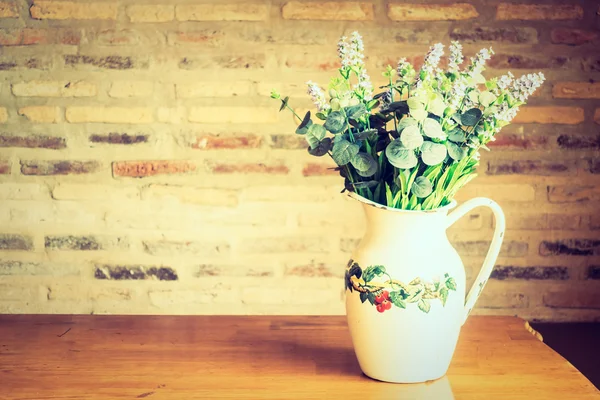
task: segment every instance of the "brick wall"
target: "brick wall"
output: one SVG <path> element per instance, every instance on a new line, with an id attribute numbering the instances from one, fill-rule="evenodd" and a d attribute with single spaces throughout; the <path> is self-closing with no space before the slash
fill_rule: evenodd
<path id="1" fill-rule="evenodd" d="M 460 201 L 480 194 L 497 200 L 507 213 L 508 231 L 499 264 L 475 311 L 481 314 L 503 314 L 547 320 L 600 320 L 600 161 L 600 82 L 600 10 L 595 0 L 513 3 L 481 0 L 467 3 L 378 0 L 328 2 L 288 1 L 108 1 L 0 0 L 0 313 L 230 313 L 343 314 L 342 277 L 347 258 L 363 232 L 364 222 L 360 207 L 339 195 L 341 180 L 327 169 L 333 164 L 306 154 L 304 140 L 293 135 L 294 121 L 267 97 L 272 87 L 289 94 L 299 110 L 310 108 L 302 83 L 309 79 L 326 83 L 337 67 L 336 44 L 339 35 L 358 29 L 365 39 L 371 77 L 403 55 L 417 62 L 432 42 L 460 39 L 469 55 L 489 44 L 497 51 L 488 74 L 544 72 L 549 81 L 481 160 L 480 176 L 460 193 Z M 493 226 L 491 215 L 478 210 L 448 234 L 463 256 L 471 282 L 484 256 Z"/>

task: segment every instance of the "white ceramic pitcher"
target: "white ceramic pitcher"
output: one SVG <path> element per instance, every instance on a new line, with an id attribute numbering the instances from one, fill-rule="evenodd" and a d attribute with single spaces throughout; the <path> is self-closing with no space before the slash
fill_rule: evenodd
<path id="1" fill-rule="evenodd" d="M 354 193 L 349 196 L 362 203 L 366 214 L 367 228 L 365 235 L 354 252 L 346 270 L 346 309 L 348 323 L 355 351 L 362 371 L 368 376 L 381 381 L 404 383 L 424 382 L 442 377 L 447 371 L 455 349 L 460 330 L 489 278 L 500 250 L 505 228 L 504 213 L 494 201 L 484 198 L 477 198 L 467 201 L 449 214 L 455 203 L 430 211 L 408 211 L 389 208 L 370 201 Z M 479 206 L 486 206 L 492 209 L 495 217 L 495 230 L 489 251 L 474 284 L 465 300 L 466 280 L 464 265 L 446 235 L 446 229 L 468 212 Z"/>

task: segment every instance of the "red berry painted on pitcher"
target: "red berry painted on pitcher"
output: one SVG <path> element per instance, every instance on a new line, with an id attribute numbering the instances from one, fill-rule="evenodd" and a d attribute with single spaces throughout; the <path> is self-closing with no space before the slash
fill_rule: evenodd
<path id="1" fill-rule="evenodd" d="M 386 300 L 385 300 L 381 303 L 381 307 L 382 305 L 386 311 L 387 310 L 391 309 L 392 303 L 390 301 Z"/>
<path id="2" fill-rule="evenodd" d="M 385 310 L 385 306 L 382 304 L 378 304 L 377 303 L 376 308 L 378 312 L 383 313 Z"/>
<path id="3" fill-rule="evenodd" d="M 375 302 L 378 304 L 384 303 L 382 302 L 386 300 L 386 298 L 382 292 L 375 297 Z"/>

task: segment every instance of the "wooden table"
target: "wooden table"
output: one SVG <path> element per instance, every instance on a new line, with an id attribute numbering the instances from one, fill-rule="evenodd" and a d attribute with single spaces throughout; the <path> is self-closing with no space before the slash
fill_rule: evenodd
<path id="1" fill-rule="evenodd" d="M 463 329 L 454 360 L 446 377 L 426 384 L 401 385 L 377 382 L 362 375 L 354 355 L 345 317 L 189 316 L 0 316 L 0 399 L 174 399 L 425 399 L 504 399 L 599 399 L 600 395 L 590 382 L 565 360 L 527 330 L 524 320 L 510 317 L 471 317 Z"/>

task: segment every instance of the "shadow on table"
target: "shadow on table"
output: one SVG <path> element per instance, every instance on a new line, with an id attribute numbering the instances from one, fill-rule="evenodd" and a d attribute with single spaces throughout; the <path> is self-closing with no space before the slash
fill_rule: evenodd
<path id="1" fill-rule="evenodd" d="M 359 366 L 353 348 L 325 341 L 313 341 L 309 338 L 305 339 L 294 336 L 295 340 L 275 336 L 267 338 L 255 336 L 250 334 L 241 334 L 236 340 L 236 344 L 242 346 L 250 346 L 253 353 L 262 355 L 256 361 L 266 365 L 268 362 L 269 368 L 278 367 L 280 372 L 289 371 L 300 375 L 304 373 L 309 375 L 315 373 L 319 376 L 343 376 L 348 385 L 347 390 L 356 385 L 365 388 L 367 384 L 369 389 L 364 391 L 362 396 L 365 400 L 390 398 L 408 400 L 434 399 L 439 400 L 455 400 L 448 376 L 434 381 L 416 384 L 396 384 L 379 382 L 364 375 Z"/>

